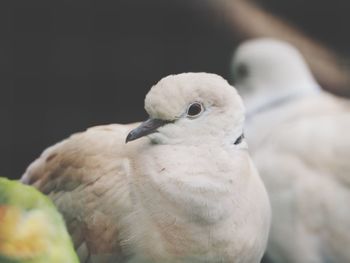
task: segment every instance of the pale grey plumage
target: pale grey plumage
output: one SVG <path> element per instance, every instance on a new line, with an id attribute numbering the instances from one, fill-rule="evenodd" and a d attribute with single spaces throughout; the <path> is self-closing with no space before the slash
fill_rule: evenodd
<path id="1" fill-rule="evenodd" d="M 146 97 L 145 107 L 151 119 L 142 125 L 113 125 L 96 127 L 75 135 L 49 148 L 27 170 L 21 181 L 34 185 L 52 198 L 66 219 L 82 262 L 150 262 L 154 263 L 199 262 L 233 262 L 248 263 L 259 262 L 266 246 L 270 215 L 269 204 L 265 190 L 247 152 L 245 141 L 234 143 L 242 134 L 244 117 L 242 103 L 234 88 L 218 75 L 203 73 L 187 73 L 166 77 L 154 86 Z M 189 116 L 188 110 L 193 103 L 199 103 L 200 113 Z M 131 141 L 145 135 L 149 135 L 136 141 Z"/>
<path id="2" fill-rule="evenodd" d="M 350 244 L 350 210 L 346 208 L 350 202 L 350 136 L 348 132 L 350 128 L 350 104 L 348 100 L 336 97 L 319 89 L 301 54 L 292 46 L 281 41 L 270 39 L 259 39 L 245 42 L 237 50 L 233 59 L 233 71 L 236 86 L 239 90 L 247 107 L 248 118 L 246 132 L 252 155 L 269 193 L 272 206 L 272 224 L 268 249 L 268 253 L 273 262 L 294 263 L 350 262 L 350 251 L 345 244 Z"/>

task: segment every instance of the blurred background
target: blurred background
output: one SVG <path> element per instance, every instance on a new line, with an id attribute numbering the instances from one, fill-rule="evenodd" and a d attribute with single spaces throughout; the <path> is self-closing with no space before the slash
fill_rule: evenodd
<path id="1" fill-rule="evenodd" d="M 1 160 L 0 175 L 12 178 L 19 178 L 27 166 L 47 147 L 73 133 L 94 125 L 113 123 L 125 123 L 144 120 L 147 116 L 143 108 L 143 100 L 150 87 L 163 77 L 169 74 L 192 71 L 214 72 L 230 80 L 230 60 L 235 47 L 246 39 L 265 36 L 280 38 L 291 42 L 302 51 L 322 87 L 341 96 L 350 96 L 349 70 L 350 66 L 350 2 L 346 0 L 255 0 L 149 0 L 145 1 L 125 0 L 62 0 L 58 1 L 36 0 L 1 1 L 0 8 L 0 154 Z"/>

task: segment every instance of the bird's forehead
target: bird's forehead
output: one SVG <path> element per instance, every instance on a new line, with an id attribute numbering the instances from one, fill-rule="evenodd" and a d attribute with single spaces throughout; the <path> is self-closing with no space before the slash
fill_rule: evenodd
<path id="1" fill-rule="evenodd" d="M 222 107 L 226 105 L 229 100 L 234 100 L 238 97 L 233 87 L 228 84 L 226 80 L 219 76 L 214 74 L 204 73 L 185 73 L 177 75 L 172 75 L 164 78 L 157 83 L 150 91 L 147 95 L 145 101 L 145 106 L 146 110 L 152 117 L 165 118 L 173 118 L 184 112 L 188 105 L 192 102 L 201 102 L 207 105 L 214 105 L 218 107 Z"/>
<path id="2" fill-rule="evenodd" d="M 254 40 L 248 41 L 244 43 L 237 49 L 235 57 L 235 63 L 246 63 L 252 66 L 258 67 L 265 68 L 268 63 L 271 66 L 276 65 L 274 66 L 280 67 L 286 64 L 280 62 L 286 62 L 291 60 L 295 60 L 299 59 L 299 52 L 293 46 L 286 42 L 281 41 L 272 39 L 260 39 L 258 40 Z"/>

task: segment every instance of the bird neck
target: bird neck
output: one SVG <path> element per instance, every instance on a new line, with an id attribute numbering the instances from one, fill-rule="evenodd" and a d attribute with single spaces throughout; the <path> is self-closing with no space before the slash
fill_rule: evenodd
<path id="1" fill-rule="evenodd" d="M 257 115 L 263 113 L 273 110 L 286 105 L 292 102 L 300 99 L 307 96 L 318 93 L 320 90 L 319 86 L 315 84 L 316 85 L 311 85 L 309 89 L 301 90 L 297 88 L 289 88 L 282 92 L 275 94 L 270 94 L 264 98 L 260 100 L 252 105 L 248 105 L 247 108 L 246 118 L 248 122 Z"/>

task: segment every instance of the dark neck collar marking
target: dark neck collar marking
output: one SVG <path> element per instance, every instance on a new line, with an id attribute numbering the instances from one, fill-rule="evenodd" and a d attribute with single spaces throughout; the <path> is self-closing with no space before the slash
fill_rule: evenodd
<path id="1" fill-rule="evenodd" d="M 280 96 L 277 97 L 268 101 L 264 104 L 252 109 L 251 111 L 247 111 L 246 116 L 247 121 L 248 121 L 254 117 L 255 115 L 269 111 L 296 100 L 302 97 L 312 94 L 319 93 L 320 89 L 317 85 L 314 89 L 301 92 L 296 92 L 287 94 Z"/>

